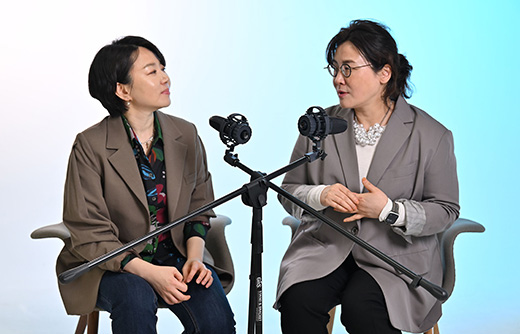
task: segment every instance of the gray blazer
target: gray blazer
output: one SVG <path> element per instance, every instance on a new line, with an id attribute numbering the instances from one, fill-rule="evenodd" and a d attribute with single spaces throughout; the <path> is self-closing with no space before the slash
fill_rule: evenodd
<path id="1" fill-rule="evenodd" d="M 99 123 L 78 134 L 70 156 L 65 186 L 63 220 L 72 235 L 59 255 L 56 268 L 57 274 L 98 257 L 148 233 L 150 228 L 149 213 L 145 191 L 127 134 L 120 117 L 107 117 Z M 213 191 L 210 172 L 208 172 L 205 151 L 194 125 L 180 118 L 156 112 L 163 134 L 167 183 L 166 188 L 169 220 L 172 221 L 197 209 L 213 200 Z M 106 270 L 119 271 L 121 262 L 126 254 L 122 254 L 92 270 L 68 284 L 59 284 L 60 292 L 68 314 L 86 314 L 94 310 L 101 278 Z M 232 263 L 215 264 L 210 253 L 206 251 L 204 255 L 204 262 L 213 265 L 220 277 L 224 288 L 233 282 Z M 183 226 L 178 225 L 171 230 L 172 239 L 181 253 L 186 254 L 183 231 Z M 210 211 L 193 220 L 207 220 L 215 214 Z M 134 252 L 140 253 L 146 245 L 142 244 L 135 247 Z"/>
<path id="2" fill-rule="evenodd" d="M 323 212 L 347 229 L 408 268 L 432 282 L 441 285 L 442 273 L 438 240 L 436 234 L 445 230 L 455 221 L 459 214 L 458 195 L 458 185 L 452 133 L 423 111 L 407 103 L 403 98 L 399 98 L 375 152 L 366 178 L 385 193 L 389 198 L 403 202 L 407 215 L 407 230 L 393 228 L 374 219 L 369 219 L 348 223 L 341 222 L 346 215 L 338 213 L 328 208 Z M 358 265 L 374 277 L 383 291 L 393 327 L 409 332 L 422 332 L 431 328 L 441 316 L 441 303 L 421 287 L 413 288 L 409 286 L 410 279 L 398 273 L 390 266 L 323 223 L 310 216 L 282 197 L 281 202 L 288 212 L 302 221 L 282 259 L 275 307 L 279 306 L 279 297 L 293 284 L 322 277 L 335 270 L 351 252 Z M 288 172 L 281 186 L 305 202 L 308 191 L 294 191 L 302 185 L 315 185 L 341 183 L 354 192 L 361 192 L 353 130 L 350 125 L 345 133 L 325 137 L 322 146 L 328 156 Z M 291 162 L 312 150 L 312 142 L 305 137 L 299 135 L 292 155 Z M 351 125 L 353 120 L 353 110 L 336 106 L 326 109 L 329 116 L 345 118 Z"/>

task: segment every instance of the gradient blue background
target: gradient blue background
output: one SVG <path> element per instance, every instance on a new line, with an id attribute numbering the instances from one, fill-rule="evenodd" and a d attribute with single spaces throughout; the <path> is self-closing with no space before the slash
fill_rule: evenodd
<path id="1" fill-rule="evenodd" d="M 76 134 L 105 117 L 106 111 L 87 92 L 87 72 L 94 54 L 113 39 L 128 34 L 142 35 L 157 44 L 167 58 L 167 70 L 172 80 L 172 104 L 166 112 L 186 118 L 196 124 L 205 143 L 217 198 L 248 182 L 248 175 L 222 161 L 225 148 L 208 124 L 210 116 L 241 113 L 247 116 L 253 129 L 251 142 L 236 149 L 242 162 L 254 169 L 269 172 L 287 164 L 297 133 L 296 120 L 311 105 L 327 106 L 338 103 L 330 76 L 325 70 L 325 47 L 332 36 L 352 19 L 367 18 L 379 20 L 390 27 L 400 49 L 414 67 L 411 79 L 416 88 L 410 102 L 427 111 L 454 132 L 460 187 L 461 216 L 481 222 L 487 229 L 486 233 L 462 235 L 456 243 L 457 281 L 454 293 L 446 303 L 440 325 L 442 333 L 520 333 L 519 248 L 518 154 L 519 134 L 518 63 L 520 32 L 517 22 L 520 6 L 518 1 L 319 1 L 174 1 L 3 1 L 0 16 L 1 45 L 0 70 L 1 131 L 0 212 L 2 250 L 0 284 L 0 333 L 71 333 L 77 318 L 67 316 L 61 303 L 54 274 L 55 259 L 62 246 L 59 240 L 31 240 L 28 234 L 37 227 L 61 221 L 62 193 L 68 155 Z M 247 333 L 247 319 L 251 210 L 237 199 L 216 209 L 234 220 L 228 231 L 228 239 L 236 268 L 236 285 L 228 296 L 236 315 L 238 333 Z M 289 230 L 280 223 L 285 214 L 271 190 L 264 213 L 264 334 L 280 333 L 278 312 L 272 309 L 280 261 L 289 241 Z M 158 324 L 160 333 L 178 333 L 182 330 L 177 319 L 161 309 Z M 108 315 L 102 313 L 100 333 L 109 333 Z M 334 333 L 345 333 L 337 321 Z"/>

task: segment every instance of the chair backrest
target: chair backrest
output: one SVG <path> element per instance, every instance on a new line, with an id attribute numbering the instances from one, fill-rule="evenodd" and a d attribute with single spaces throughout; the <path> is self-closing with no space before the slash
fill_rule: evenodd
<path id="1" fill-rule="evenodd" d="M 287 216 L 282 220 L 282 224 L 290 227 L 291 229 L 291 238 L 295 236 L 294 235 L 296 231 L 300 224 L 300 220 L 292 216 Z"/>
<path id="2" fill-rule="evenodd" d="M 448 296 L 451 296 L 455 283 L 455 272 L 454 249 L 454 243 L 456 238 L 460 233 L 467 232 L 484 232 L 485 230 L 484 226 L 474 221 L 463 218 L 458 218 L 451 227 L 439 235 L 440 237 L 440 242 L 441 260 L 443 267 L 443 282 L 442 287 L 448 292 Z"/>
<path id="3" fill-rule="evenodd" d="M 70 237 L 70 233 L 66 226 L 61 221 L 60 223 L 44 226 L 39 228 L 35 230 L 31 233 L 31 238 L 33 239 L 54 238 L 58 238 L 64 241 Z"/>

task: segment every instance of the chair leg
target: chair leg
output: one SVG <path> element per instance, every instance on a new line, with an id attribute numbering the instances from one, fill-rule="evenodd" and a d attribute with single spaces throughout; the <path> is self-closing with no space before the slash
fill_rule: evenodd
<path id="1" fill-rule="evenodd" d="M 87 321 L 88 315 L 81 315 L 79 318 L 77 326 L 75 332 L 75 334 L 84 334 L 85 330 L 87 326 Z"/>
<path id="2" fill-rule="evenodd" d="M 435 326 L 423 334 L 440 334 L 439 327 L 438 329 L 438 324 L 439 323 L 435 324 Z"/>
<path id="3" fill-rule="evenodd" d="M 329 334 L 333 333 L 332 332 L 334 320 L 336 307 L 334 307 L 329 311 L 329 315 L 330 319 L 327 325 L 327 330 Z"/>
<path id="4" fill-rule="evenodd" d="M 88 321 L 87 334 L 96 334 L 98 333 L 99 315 L 99 311 L 94 311 L 88 315 Z"/>

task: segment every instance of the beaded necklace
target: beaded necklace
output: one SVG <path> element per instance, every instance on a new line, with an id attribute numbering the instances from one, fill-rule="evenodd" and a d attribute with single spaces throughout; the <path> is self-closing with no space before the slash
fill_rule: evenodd
<path id="1" fill-rule="evenodd" d="M 380 123 L 376 123 L 369 127 L 368 132 L 363 125 L 358 123 L 356 115 L 354 113 L 354 121 L 353 123 L 355 138 L 356 145 L 359 145 L 363 147 L 367 145 L 374 145 L 377 141 L 378 138 L 380 138 L 386 127 L 381 125 L 390 111 L 390 107 L 389 107 L 383 118 Z"/>

